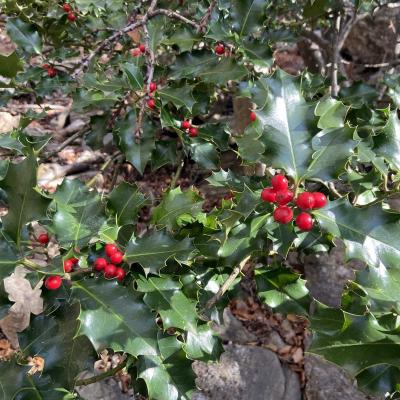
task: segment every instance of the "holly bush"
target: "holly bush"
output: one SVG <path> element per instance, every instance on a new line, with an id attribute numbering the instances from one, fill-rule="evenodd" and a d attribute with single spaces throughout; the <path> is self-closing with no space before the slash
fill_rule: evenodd
<path id="1" fill-rule="evenodd" d="M 80 134 L 87 147 L 107 154 L 107 167 L 130 163 L 136 175 L 157 174 L 163 167 L 172 172 L 167 187 L 159 197 L 150 196 L 133 179 L 116 183 L 114 178 L 100 191 L 93 188 L 93 182 L 65 178 L 54 192 L 38 186 L 37 168 L 57 154 L 49 152 L 54 139 L 50 133 L 34 135 L 26 129 L 31 123 L 45 118 L 47 109 L 25 112 L 16 128 L 0 136 L 0 145 L 8 154 L 0 160 L 0 194 L 6 209 L 1 218 L 0 275 L 2 280 L 0 318 L 3 341 L 11 343 L 10 354 L 0 362 L 2 399 L 74 399 L 78 373 L 89 368 L 104 349 L 125 357 L 122 366 L 130 372 L 135 391 L 155 400 L 189 399 L 195 387 L 191 365 L 194 360 L 217 360 L 223 347 L 210 321 L 220 322 L 224 308 L 238 293 L 242 268 L 250 263 L 259 299 L 276 313 L 301 315 L 310 321 L 311 343 L 307 350 L 341 366 L 369 393 L 395 392 L 400 372 L 399 304 L 400 300 L 400 232 L 398 200 L 400 157 L 400 125 L 394 88 L 383 106 L 376 86 L 348 80 L 335 69 L 335 21 L 347 18 L 348 2 L 354 13 L 372 13 L 375 2 L 226 0 L 172 1 L 75 0 L 66 4 L 51 0 L 8 0 L 2 5 L 6 32 L 16 46 L 7 54 L 0 55 L 1 101 L 3 107 L 12 99 L 42 105 L 54 92 L 73 99 L 72 111 L 88 122 Z M 292 43 L 317 27 L 332 37 L 333 50 L 325 49 L 325 56 L 331 60 L 331 72 L 289 74 L 274 64 L 274 50 L 279 43 Z M 199 175 L 224 198 L 210 206 L 197 186 Z M 186 188 L 178 183 L 188 167 L 198 172 Z M 225 154 L 235 155 L 235 167 L 221 167 Z M 351 277 L 338 276 L 345 265 Z M 332 262 L 335 250 L 341 249 L 340 258 Z M 306 261 L 315 256 L 317 261 L 312 265 Z M 143 222 L 145 209 L 149 218 Z"/>

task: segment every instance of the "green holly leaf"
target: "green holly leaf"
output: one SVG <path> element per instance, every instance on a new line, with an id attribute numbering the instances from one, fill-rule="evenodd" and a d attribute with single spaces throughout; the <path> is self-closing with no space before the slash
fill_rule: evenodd
<path id="1" fill-rule="evenodd" d="M 53 204 L 55 208 L 55 212 L 51 228 L 56 235 L 59 243 L 64 246 L 68 246 L 72 244 L 79 247 L 86 245 L 99 231 L 105 220 L 104 211 L 104 207 L 99 196 L 96 191 L 91 191 L 82 183 L 77 180 L 64 180 L 63 184 L 61 185 L 53 196 Z"/>
<path id="2" fill-rule="evenodd" d="M 14 52 L 11 54 L 6 56 L 1 54 L 0 55 L 0 75 L 1 75 L 8 78 L 14 78 L 17 74 L 19 71 L 23 70 L 23 65 L 22 61 L 18 56 L 16 52 Z"/>
<path id="3" fill-rule="evenodd" d="M 128 244 L 125 254 L 126 262 L 141 264 L 146 273 L 158 274 L 161 269 L 165 266 L 168 259 L 172 258 L 181 263 L 187 263 L 190 259 L 193 252 L 195 250 L 190 239 L 188 238 L 176 240 L 166 232 L 158 231 L 150 234 L 141 238 L 132 237 Z"/>
<path id="4" fill-rule="evenodd" d="M 261 0 L 232 0 L 230 15 L 233 20 L 233 26 L 234 30 L 238 32 L 240 38 L 241 36 L 249 35 L 262 27 L 262 23 L 264 19 L 266 5 L 265 1 Z"/>
<path id="5" fill-rule="evenodd" d="M 125 63 L 122 67 L 123 71 L 132 90 L 142 90 L 144 86 L 144 82 L 142 73 L 140 68 L 136 65 L 132 63 Z"/>
<path id="6" fill-rule="evenodd" d="M 185 27 L 174 32 L 170 37 L 163 40 L 162 43 L 166 45 L 177 45 L 182 53 L 191 50 L 193 47 L 193 45 L 201 41 L 201 38 L 194 32 L 190 29 Z"/>
<path id="7" fill-rule="evenodd" d="M 191 114 L 193 106 L 196 102 L 192 94 L 194 86 L 186 85 L 180 87 L 165 87 L 157 91 L 158 94 L 162 100 L 164 105 L 170 103 L 171 103 L 178 109 L 185 107 Z"/>
<path id="8" fill-rule="evenodd" d="M 178 225 L 177 221 L 179 217 L 184 214 L 188 214 L 194 216 L 202 212 L 203 201 L 201 196 L 191 189 L 189 189 L 184 192 L 178 187 L 171 190 L 164 195 L 162 201 L 153 211 L 152 222 L 156 225 L 162 227 L 167 227 L 167 229 L 172 231 L 177 229 Z"/>
<path id="9" fill-rule="evenodd" d="M 32 53 L 41 54 L 42 48 L 42 42 L 36 28 L 33 24 L 25 23 L 21 19 L 17 18 L 8 18 L 6 28 L 8 33 L 11 38 L 18 46 L 20 51 L 31 54 Z"/>
<path id="10" fill-rule="evenodd" d="M 0 187 L 6 192 L 9 209 L 7 215 L 2 218 L 3 222 L 3 230 L 19 247 L 23 229 L 26 223 L 47 218 L 46 213 L 50 200 L 44 197 L 35 189 L 36 185 L 36 170 L 37 164 L 34 156 L 30 155 L 25 160 L 18 164 L 10 164 L 5 178 L 0 183 Z"/>
<path id="11" fill-rule="evenodd" d="M 318 128 L 322 129 L 339 128 L 344 127 L 344 121 L 349 108 L 339 101 L 330 97 L 323 100 L 319 101 L 315 109 L 315 115 L 320 117 L 318 123 Z"/>
<path id="12" fill-rule="evenodd" d="M 220 171 L 211 173 L 211 176 L 206 179 L 210 184 L 211 186 L 218 187 L 224 187 L 232 189 L 236 191 L 244 191 L 244 185 L 249 183 L 249 177 L 238 176 L 232 171 L 228 169 L 227 171 L 221 169 Z"/>
<path id="13" fill-rule="evenodd" d="M 191 149 L 192 155 L 193 160 L 201 167 L 212 170 L 213 169 L 217 169 L 219 165 L 219 156 L 218 152 L 213 144 L 208 142 L 202 143 L 197 142 L 190 145 Z"/>
<path id="14" fill-rule="evenodd" d="M 8 276 L 14 269 L 17 263 L 20 258 L 17 249 L 13 243 L 8 241 L 4 237 L 2 233 L 0 235 L 0 280 L 1 280 Z"/>
<path id="15" fill-rule="evenodd" d="M 157 355 L 157 333 L 158 329 L 153 316 L 151 312 L 140 296 L 130 287 L 122 287 L 115 281 L 108 281 L 103 278 L 93 279 L 93 278 L 73 282 L 73 294 L 80 300 L 81 310 L 79 317 L 81 323 L 79 333 L 87 336 L 98 351 L 108 347 L 116 351 L 127 352 L 135 356 L 142 355 Z"/>
<path id="16" fill-rule="evenodd" d="M 239 147 L 238 152 L 242 159 L 250 163 L 254 163 L 262 158 L 265 151 L 265 146 L 261 140 L 262 132 L 259 130 L 249 126 L 246 130 L 243 136 L 237 137 L 236 136 L 235 140 Z"/>
<path id="17" fill-rule="evenodd" d="M 108 207 L 114 211 L 117 217 L 117 224 L 120 225 L 133 224 L 137 219 L 137 214 L 141 208 L 150 203 L 147 199 L 138 189 L 136 185 L 132 185 L 125 182 L 122 182 L 111 192 L 108 198 Z"/>

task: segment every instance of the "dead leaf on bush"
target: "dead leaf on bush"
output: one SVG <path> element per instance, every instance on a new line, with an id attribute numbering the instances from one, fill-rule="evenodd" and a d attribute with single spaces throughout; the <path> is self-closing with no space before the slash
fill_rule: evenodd
<path id="1" fill-rule="evenodd" d="M 44 368 L 45 362 L 45 361 L 42 357 L 38 356 L 33 356 L 35 357 L 29 357 L 28 360 L 28 366 L 31 366 L 30 370 L 26 373 L 31 376 L 38 372 L 42 372 Z"/>
<path id="2" fill-rule="evenodd" d="M 15 352 L 16 351 L 11 348 L 11 344 L 9 340 L 5 339 L 0 339 L 0 361 L 6 361 L 10 359 Z"/>
<path id="3" fill-rule="evenodd" d="M 3 333 L 10 342 L 14 349 L 18 349 L 19 345 L 17 333 L 21 332 L 29 326 L 30 314 L 39 315 L 43 310 L 43 300 L 41 297 L 41 287 L 43 282 L 41 280 L 33 289 L 30 283 L 25 277 L 29 271 L 22 266 L 17 266 L 12 274 L 8 277 L 4 279 L 4 287 L 8 295 L 9 300 L 15 303 L 10 309 L 8 315 L 0 320 L 0 327 Z"/>

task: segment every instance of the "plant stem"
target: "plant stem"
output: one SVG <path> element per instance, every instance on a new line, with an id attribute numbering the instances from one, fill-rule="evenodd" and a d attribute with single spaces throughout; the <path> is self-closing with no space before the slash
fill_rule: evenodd
<path id="1" fill-rule="evenodd" d="M 182 158 L 182 154 L 181 151 L 178 157 L 178 166 L 176 171 L 173 177 L 170 185 L 171 189 L 173 189 L 175 188 L 180 177 L 183 169 L 184 164 L 184 160 Z"/>
<path id="2" fill-rule="evenodd" d="M 334 22 L 333 38 L 332 43 L 332 55 L 331 78 L 331 97 L 337 97 L 339 91 L 338 80 L 338 73 L 339 51 L 340 51 L 339 46 L 339 35 L 341 20 L 341 15 L 339 14 L 336 18 Z"/>
<path id="3" fill-rule="evenodd" d="M 104 379 L 108 377 L 114 376 L 114 375 L 125 367 L 127 363 L 127 359 L 126 359 L 116 367 L 107 371 L 103 373 L 89 378 L 77 380 L 75 383 L 75 386 L 86 386 L 95 383 Z"/>

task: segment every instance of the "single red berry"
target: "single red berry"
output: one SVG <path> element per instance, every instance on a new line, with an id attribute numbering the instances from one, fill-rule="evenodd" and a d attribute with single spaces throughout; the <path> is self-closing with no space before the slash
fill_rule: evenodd
<path id="1" fill-rule="evenodd" d="M 73 263 L 74 265 L 78 264 L 79 260 L 79 259 L 74 257 L 70 259 Z"/>
<path id="2" fill-rule="evenodd" d="M 198 129 L 195 127 L 190 127 L 189 130 L 189 136 L 192 137 L 196 137 L 198 134 Z"/>
<path id="3" fill-rule="evenodd" d="M 57 290 L 61 285 L 62 281 L 60 276 L 54 275 L 55 276 L 50 276 L 46 278 L 45 283 L 45 287 L 49 290 Z"/>
<path id="4" fill-rule="evenodd" d="M 71 6 L 67 3 L 63 4 L 63 7 L 62 7 L 64 11 L 68 13 L 69 12 L 72 10 Z"/>
<path id="5" fill-rule="evenodd" d="M 111 264 L 107 264 L 104 269 L 104 277 L 108 279 L 112 279 L 116 277 L 117 268 L 115 265 Z"/>
<path id="6" fill-rule="evenodd" d="M 250 119 L 253 123 L 257 118 L 257 116 L 255 112 L 251 111 L 250 114 Z"/>
<path id="7" fill-rule="evenodd" d="M 272 203 L 276 201 L 276 193 L 274 189 L 269 187 L 268 188 L 264 188 L 261 193 L 261 198 L 263 201 L 270 202 Z"/>
<path id="8" fill-rule="evenodd" d="M 319 192 L 316 192 L 312 193 L 314 200 L 314 204 L 313 208 L 320 208 L 324 207 L 327 203 L 327 199 L 325 195 L 323 193 Z"/>
<path id="9" fill-rule="evenodd" d="M 282 224 L 286 224 L 290 222 L 293 218 L 293 211 L 290 207 L 286 206 L 279 206 L 274 210 L 273 215 L 275 221 Z"/>
<path id="10" fill-rule="evenodd" d="M 109 243 L 104 246 L 105 251 L 106 255 L 109 257 L 113 254 L 119 251 L 116 245 L 111 243 Z"/>
<path id="11" fill-rule="evenodd" d="M 126 273 L 124 269 L 120 267 L 117 267 L 116 270 L 116 276 L 117 280 L 121 282 L 122 281 L 123 281 L 126 275 Z"/>
<path id="12" fill-rule="evenodd" d="M 49 241 L 49 237 L 47 233 L 42 233 L 44 234 L 40 234 L 38 238 L 39 243 L 43 244 L 47 244 Z"/>
<path id="13" fill-rule="evenodd" d="M 276 191 L 280 190 L 284 190 L 288 188 L 288 181 L 284 175 L 282 175 L 278 174 L 278 175 L 273 176 L 271 182 L 273 187 Z"/>
<path id="14" fill-rule="evenodd" d="M 123 255 L 124 256 L 122 252 L 116 251 L 118 252 L 116 252 L 110 256 L 110 259 L 111 263 L 116 265 L 121 263 L 123 259 Z"/>
<path id="15" fill-rule="evenodd" d="M 96 271 L 100 271 L 104 270 L 104 269 L 108 264 L 107 260 L 104 258 L 97 258 L 94 263 L 94 267 Z"/>
<path id="16" fill-rule="evenodd" d="M 314 206 L 315 202 L 314 198 L 313 193 L 309 192 L 304 192 L 300 194 L 299 194 L 296 200 L 296 205 L 301 209 L 312 209 Z"/>
<path id="17" fill-rule="evenodd" d="M 225 52 L 225 48 L 223 44 L 217 44 L 214 49 L 216 54 L 219 55 L 223 55 Z"/>
<path id="18" fill-rule="evenodd" d="M 130 54 L 134 57 L 137 57 L 141 55 L 142 54 L 139 48 L 135 48 L 130 50 Z"/>
<path id="19" fill-rule="evenodd" d="M 291 202 L 294 196 L 293 192 L 287 189 L 285 190 L 281 190 L 276 192 L 276 202 L 280 205 L 285 205 L 290 202 Z"/>
<path id="20" fill-rule="evenodd" d="M 139 48 L 141 52 L 141 53 L 145 53 L 146 51 L 146 46 L 144 44 L 140 44 L 139 47 Z"/>
<path id="21" fill-rule="evenodd" d="M 309 231 L 311 230 L 313 226 L 313 222 L 312 217 L 309 213 L 303 212 L 301 212 L 296 218 L 296 224 L 299 228 L 300 230 L 305 231 Z"/>
<path id="22" fill-rule="evenodd" d="M 64 272 L 68 273 L 72 271 L 75 263 L 74 264 L 73 259 L 66 259 L 68 260 L 64 260 L 63 264 L 64 270 Z"/>
<path id="23" fill-rule="evenodd" d="M 152 98 L 151 98 L 147 100 L 147 105 L 150 109 L 154 109 L 156 104 L 154 99 Z"/>
<path id="24" fill-rule="evenodd" d="M 47 70 L 47 73 L 50 78 L 54 78 L 57 74 L 57 70 L 53 67 L 49 67 Z"/>
<path id="25" fill-rule="evenodd" d="M 74 12 L 68 12 L 67 17 L 68 20 L 72 22 L 74 22 L 76 20 L 76 16 Z"/>
<path id="26" fill-rule="evenodd" d="M 157 87 L 157 84 L 153 82 L 151 82 L 149 86 L 150 93 L 151 92 L 152 92 L 156 91 Z"/>
<path id="27" fill-rule="evenodd" d="M 186 120 L 185 120 L 181 122 L 181 125 L 182 129 L 186 130 L 190 128 L 191 126 L 191 125 L 190 121 Z"/>

